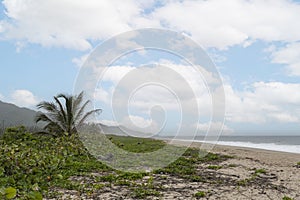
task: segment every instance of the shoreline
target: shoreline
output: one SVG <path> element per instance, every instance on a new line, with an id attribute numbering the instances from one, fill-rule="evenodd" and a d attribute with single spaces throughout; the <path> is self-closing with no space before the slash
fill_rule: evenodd
<path id="1" fill-rule="evenodd" d="M 292 166 L 296 165 L 297 162 L 300 162 L 300 154 L 287 152 L 270 150 L 255 148 L 248 147 L 232 146 L 226 145 L 212 144 L 194 141 L 192 143 L 188 141 L 180 140 L 174 140 L 169 144 L 183 146 L 187 146 L 201 149 L 206 150 L 209 152 L 230 155 L 243 158 L 244 157 L 255 159 L 268 164 L 274 164 L 282 166 Z M 210 150 L 207 150 L 207 148 L 201 148 L 202 144 L 208 145 Z M 169 140 L 164 139 L 165 142 L 169 143 L 171 141 Z"/>
<path id="2" fill-rule="evenodd" d="M 223 189 L 228 191 L 217 197 L 224 199 L 282 199 L 285 195 L 295 200 L 300 198 L 299 190 L 300 188 L 300 165 L 298 164 L 300 161 L 300 154 L 260 149 L 254 148 L 218 145 L 214 145 L 212 149 L 207 151 L 208 152 L 231 156 L 231 158 L 219 164 L 222 168 L 217 171 L 222 174 L 229 176 L 238 177 L 237 179 L 244 185 L 237 190 L 240 192 L 236 192 L 234 188 L 224 187 Z M 187 146 L 190 142 L 176 140 L 178 141 L 172 141 L 170 144 L 182 146 Z M 205 150 L 205 149 L 200 146 L 204 143 L 198 142 L 193 142 L 188 146 Z M 255 179 L 258 182 L 254 184 L 250 181 Z M 220 189 L 209 186 L 217 191 Z M 257 189 L 260 187 L 259 184 L 261 184 L 263 188 Z M 227 166 L 235 166 L 232 168 Z M 263 173 L 256 173 L 261 171 Z"/>

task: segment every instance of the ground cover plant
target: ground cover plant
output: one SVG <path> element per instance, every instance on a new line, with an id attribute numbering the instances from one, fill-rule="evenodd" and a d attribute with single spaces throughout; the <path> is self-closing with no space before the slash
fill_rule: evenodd
<path id="1" fill-rule="evenodd" d="M 13 128 L 8 128 L 0 138 L 0 199 L 25 199 L 29 200 L 50 199 L 61 199 L 63 195 L 73 192 L 79 199 L 83 197 L 94 199 L 106 192 L 129 198 L 138 199 L 146 199 L 161 198 L 166 191 L 173 191 L 180 192 L 179 188 L 165 188 L 170 184 L 191 183 L 198 183 L 199 187 L 203 184 L 218 186 L 227 185 L 231 185 L 238 188 L 254 184 L 263 187 L 276 187 L 268 182 L 268 171 L 264 169 L 255 169 L 249 179 L 241 181 L 235 177 L 226 176 L 220 170 L 231 167 L 221 164 L 225 161 L 234 157 L 229 156 L 203 152 L 195 148 L 187 148 L 184 154 L 176 160 L 163 168 L 148 172 L 133 173 L 120 171 L 111 168 L 98 160 L 90 154 L 82 143 L 77 134 L 56 136 L 30 133 L 23 127 L 17 127 Z M 117 146 L 127 151 L 138 153 L 156 151 L 164 146 L 165 142 L 158 140 L 120 136 L 107 135 L 106 137 Z M 208 197 L 212 192 L 198 188 L 196 193 L 190 194 L 196 198 Z M 183 147 L 173 146 L 174 149 Z M 113 199 L 117 197 L 110 197 Z"/>

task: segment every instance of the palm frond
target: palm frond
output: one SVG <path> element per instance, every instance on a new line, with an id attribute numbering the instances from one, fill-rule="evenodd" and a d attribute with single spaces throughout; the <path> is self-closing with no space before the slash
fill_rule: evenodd
<path id="1" fill-rule="evenodd" d="M 44 102 L 39 103 L 37 106 L 38 109 L 43 109 L 49 112 L 53 112 L 53 111 L 57 110 L 57 108 L 55 104 L 50 102 L 42 101 Z"/>
<path id="2" fill-rule="evenodd" d="M 74 112 L 75 113 L 76 113 L 80 106 L 83 100 L 84 92 L 81 92 L 80 94 L 74 97 L 73 106 L 73 108 L 72 108 Z"/>
<path id="3" fill-rule="evenodd" d="M 43 113 L 38 113 L 35 120 L 36 122 L 37 123 L 41 121 L 45 122 L 47 123 L 45 127 L 43 128 L 47 130 L 50 126 L 51 124 L 52 128 L 55 124 L 55 127 L 61 130 L 64 130 L 64 128 L 54 119 L 48 115 Z"/>
<path id="4" fill-rule="evenodd" d="M 86 113 L 82 118 L 77 124 L 77 126 L 81 126 L 87 119 L 89 117 L 93 114 L 95 114 L 99 113 L 99 115 L 102 111 L 102 109 L 94 109 L 96 110 L 92 110 Z"/>
<path id="5" fill-rule="evenodd" d="M 75 113 L 75 117 L 74 120 L 75 122 L 79 121 L 81 116 L 83 115 L 85 110 L 87 106 L 90 102 L 89 100 L 85 102 L 78 111 L 78 112 Z"/>
<path id="6" fill-rule="evenodd" d="M 57 96 L 54 96 L 54 99 L 57 105 L 59 106 L 60 112 L 62 116 L 64 122 L 66 122 L 67 121 L 66 116 L 66 114 L 63 106 L 59 100 Z"/>

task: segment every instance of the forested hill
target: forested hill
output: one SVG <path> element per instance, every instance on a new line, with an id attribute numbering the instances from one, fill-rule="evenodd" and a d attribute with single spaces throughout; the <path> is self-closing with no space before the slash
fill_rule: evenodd
<path id="1" fill-rule="evenodd" d="M 31 110 L 27 108 L 22 108 L 10 103 L 7 103 L 0 101 L 0 129 L 4 127 L 16 126 L 19 125 L 30 126 L 34 126 L 36 125 L 34 121 L 35 116 L 37 112 L 33 110 Z"/>

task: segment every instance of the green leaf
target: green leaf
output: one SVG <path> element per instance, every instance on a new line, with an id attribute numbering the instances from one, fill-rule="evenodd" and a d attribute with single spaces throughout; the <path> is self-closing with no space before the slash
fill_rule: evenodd
<path id="1" fill-rule="evenodd" d="M 12 187 L 9 187 L 5 189 L 5 195 L 7 199 L 12 199 L 16 197 L 17 191 L 16 189 Z"/>
<path id="2" fill-rule="evenodd" d="M 36 191 L 33 191 L 29 193 L 29 199 L 34 200 L 42 200 L 43 198 L 41 193 Z"/>
<path id="3" fill-rule="evenodd" d="M 61 174 L 57 174 L 57 178 L 62 179 L 63 179 L 63 176 Z"/>
<path id="4" fill-rule="evenodd" d="M 0 167 L 0 176 L 4 175 L 5 170 L 4 169 L 3 167 Z"/>

